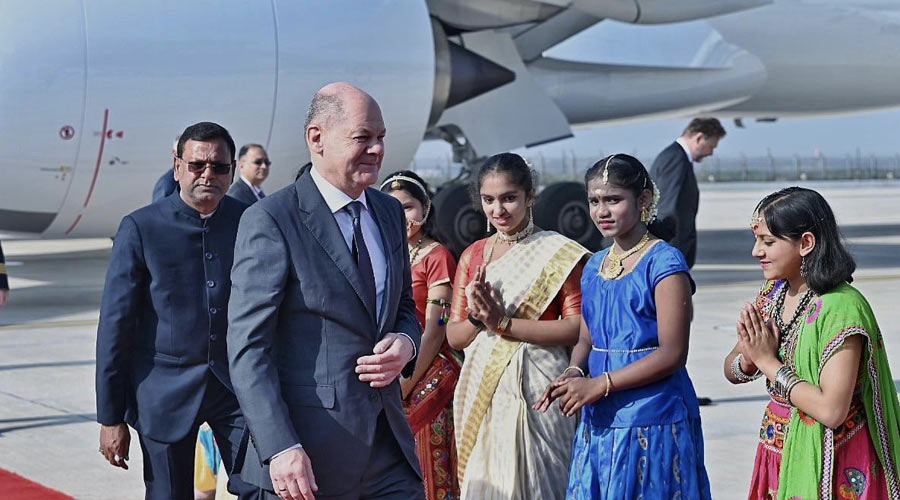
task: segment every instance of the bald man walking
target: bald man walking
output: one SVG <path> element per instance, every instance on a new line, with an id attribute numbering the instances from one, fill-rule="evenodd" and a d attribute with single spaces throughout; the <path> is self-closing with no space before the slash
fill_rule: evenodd
<path id="1" fill-rule="evenodd" d="M 305 136 L 313 167 L 292 185 L 257 202 L 244 213 L 237 235 L 229 312 L 228 352 L 234 389 L 245 414 L 251 438 L 241 474 L 244 479 L 261 487 L 260 498 L 308 499 L 425 499 L 412 433 L 403 413 L 398 375 L 412 373 L 421 333 L 412 296 L 404 211 L 397 200 L 369 187 L 376 182 L 384 153 L 385 128 L 379 106 L 371 96 L 349 84 L 337 83 L 324 86 L 313 99 L 306 119 Z"/>

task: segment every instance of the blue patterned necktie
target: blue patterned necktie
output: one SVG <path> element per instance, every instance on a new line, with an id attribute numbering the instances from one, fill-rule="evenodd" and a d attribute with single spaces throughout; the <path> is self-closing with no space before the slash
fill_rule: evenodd
<path id="1" fill-rule="evenodd" d="M 363 205 L 360 201 L 353 201 L 346 206 L 346 210 L 351 214 L 353 225 L 353 230 L 352 253 L 359 270 L 362 284 L 364 300 L 377 318 L 376 305 L 376 291 L 375 280 L 370 255 L 363 236 L 360 219 Z"/>

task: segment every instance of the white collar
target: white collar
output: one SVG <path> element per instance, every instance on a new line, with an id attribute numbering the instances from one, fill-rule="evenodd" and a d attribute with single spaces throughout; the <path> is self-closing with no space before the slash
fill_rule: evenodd
<path id="1" fill-rule="evenodd" d="M 318 171 L 314 165 L 310 170 L 312 179 L 332 213 L 337 213 L 350 203 L 354 201 L 358 201 L 362 203 L 364 208 L 368 210 L 365 189 L 357 199 L 352 198 L 325 179 Z"/>
<path id="2" fill-rule="evenodd" d="M 262 190 L 262 188 L 253 184 L 241 174 L 240 179 L 249 186 L 254 193 L 259 197 L 259 195 Z"/>
<path id="3" fill-rule="evenodd" d="M 690 150 L 687 146 L 686 141 L 682 138 L 684 137 L 681 137 L 677 138 L 675 142 L 676 142 L 682 147 L 690 162 L 693 163 L 694 159 L 692 154 Z"/>
<path id="4" fill-rule="evenodd" d="M 215 210 L 208 214 L 200 214 L 200 218 L 203 219 L 207 219 L 211 217 L 215 214 L 217 209 Z"/>

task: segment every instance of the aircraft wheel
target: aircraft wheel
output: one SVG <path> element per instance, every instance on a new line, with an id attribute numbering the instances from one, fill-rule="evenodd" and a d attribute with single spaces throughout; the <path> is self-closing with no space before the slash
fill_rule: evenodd
<path id="1" fill-rule="evenodd" d="M 597 251 L 605 246 L 603 237 L 591 220 L 584 185 L 577 182 L 561 182 L 550 185 L 539 194 L 534 209 L 535 225 L 542 229 L 552 230 L 564 235 L 576 241 L 591 251 Z"/>
<path id="2" fill-rule="evenodd" d="M 466 184 L 455 183 L 443 186 L 434 197 L 432 202 L 435 210 L 437 230 L 449 250 L 458 257 L 467 246 L 486 235 L 486 220 L 484 215 L 481 211 L 474 208 L 468 193 L 468 188 Z"/>

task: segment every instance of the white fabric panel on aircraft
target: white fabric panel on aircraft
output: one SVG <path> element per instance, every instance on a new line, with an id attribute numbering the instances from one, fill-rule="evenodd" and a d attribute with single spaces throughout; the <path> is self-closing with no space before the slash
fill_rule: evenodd
<path id="1" fill-rule="evenodd" d="M 72 180 L 79 143 L 83 137 L 82 120 L 85 86 L 85 57 L 84 22 L 80 2 L 56 0 L 42 3 L 39 18 L 30 2 L 4 2 L 0 11 L 0 118 L 0 209 L 43 214 L 42 219 L 47 220 L 58 211 Z"/>
<path id="2" fill-rule="evenodd" d="M 173 0 L 134 3 L 111 0 L 84 0 L 84 14 L 87 30 L 87 89 L 84 132 L 75 178 L 62 211 L 45 235 L 94 235 L 116 227 L 123 214 L 150 202 L 153 183 L 172 163 L 171 148 L 174 136 L 192 123 L 213 120 L 228 129 L 238 146 L 243 142 L 264 142 L 270 129 L 275 86 L 275 44 L 273 6 L 267 2 L 232 2 L 226 6 L 217 1 L 184 2 Z"/>
<path id="3" fill-rule="evenodd" d="M 462 35 L 465 47 L 515 72 L 515 81 L 445 110 L 437 125 L 456 125 L 462 130 L 478 155 L 485 156 L 529 145 L 570 136 L 571 132 L 568 121 L 558 107 L 536 83 L 522 61 L 513 41 L 507 33 L 485 31 Z"/>

